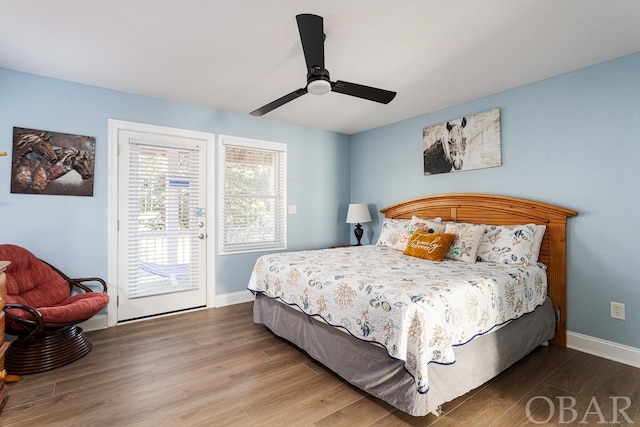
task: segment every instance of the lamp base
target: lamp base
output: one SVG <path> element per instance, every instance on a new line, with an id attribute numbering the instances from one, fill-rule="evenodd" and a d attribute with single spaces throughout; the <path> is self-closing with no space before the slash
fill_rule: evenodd
<path id="1" fill-rule="evenodd" d="M 362 246 L 361 241 L 361 239 L 363 235 L 363 230 L 360 223 L 357 223 L 354 230 L 354 233 L 357 240 L 357 244 L 354 246 Z"/>

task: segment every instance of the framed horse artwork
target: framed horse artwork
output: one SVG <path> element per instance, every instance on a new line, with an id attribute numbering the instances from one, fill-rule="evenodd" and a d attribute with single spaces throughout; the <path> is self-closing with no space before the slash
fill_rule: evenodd
<path id="1" fill-rule="evenodd" d="M 493 109 L 487 111 L 467 116 L 428 127 L 423 129 L 423 141 L 424 175 L 428 175 L 500 166 L 501 162 L 500 109 Z"/>
<path id="2" fill-rule="evenodd" d="M 95 158 L 95 137 L 85 136 L 15 127 L 13 133 L 12 172 L 11 181 L 11 193 L 88 196 L 93 196 L 93 182 Z"/>

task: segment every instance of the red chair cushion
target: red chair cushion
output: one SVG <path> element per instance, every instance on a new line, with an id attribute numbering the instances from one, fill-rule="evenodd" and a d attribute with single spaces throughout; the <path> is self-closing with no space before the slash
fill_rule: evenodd
<path id="1" fill-rule="evenodd" d="M 106 306 L 109 299 L 107 295 L 99 292 L 85 293 L 70 296 L 70 287 L 67 281 L 48 265 L 27 250 L 15 245 L 0 245 L 0 259 L 12 262 L 5 271 L 6 277 L 6 303 L 18 303 L 28 305 L 38 310 L 43 316 L 45 323 L 66 323 L 90 318 Z M 12 309 L 7 311 L 20 317 L 31 317 L 24 310 Z"/>
<path id="2" fill-rule="evenodd" d="M 106 307 L 109 301 L 109 297 L 105 293 L 92 292 L 73 295 L 58 305 L 38 308 L 46 323 L 71 323 L 85 320 L 93 316 L 105 307 Z"/>

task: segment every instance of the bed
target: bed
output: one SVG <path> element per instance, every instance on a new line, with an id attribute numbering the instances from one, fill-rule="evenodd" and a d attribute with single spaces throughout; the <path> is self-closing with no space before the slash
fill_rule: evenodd
<path id="1" fill-rule="evenodd" d="M 492 378 L 542 344 L 566 345 L 566 223 L 576 212 L 548 204 L 512 197 L 476 194 L 450 194 L 423 197 L 402 202 L 382 209 L 386 223 L 397 220 L 439 219 L 445 224 L 477 224 L 509 227 L 523 224 L 544 226 L 537 262 L 507 265 L 497 262 L 467 262 L 448 260 L 438 263 L 408 256 L 383 244 L 265 255 L 257 260 L 248 288 L 255 294 L 254 322 L 263 324 L 275 334 L 289 341 L 352 384 L 415 417 L 438 412 L 442 404 L 466 393 Z M 491 295 L 485 307 L 475 296 L 483 294 Z M 424 286 L 420 281 L 427 276 L 433 281 Z M 366 301 L 359 301 L 357 294 L 364 294 Z M 452 284 L 439 286 L 445 279 Z M 323 295 L 329 289 L 333 297 Z"/>

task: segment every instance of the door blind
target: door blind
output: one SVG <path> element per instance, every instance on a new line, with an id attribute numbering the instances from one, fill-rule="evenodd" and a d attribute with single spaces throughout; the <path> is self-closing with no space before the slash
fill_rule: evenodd
<path id="1" fill-rule="evenodd" d="M 187 290 L 198 288 L 198 244 L 200 229 L 198 223 L 203 215 L 198 206 L 199 174 L 198 149 L 184 148 L 171 148 L 130 141 L 129 148 L 129 168 L 128 217 L 127 221 L 129 245 L 128 262 L 128 294 L 130 298 Z"/>

